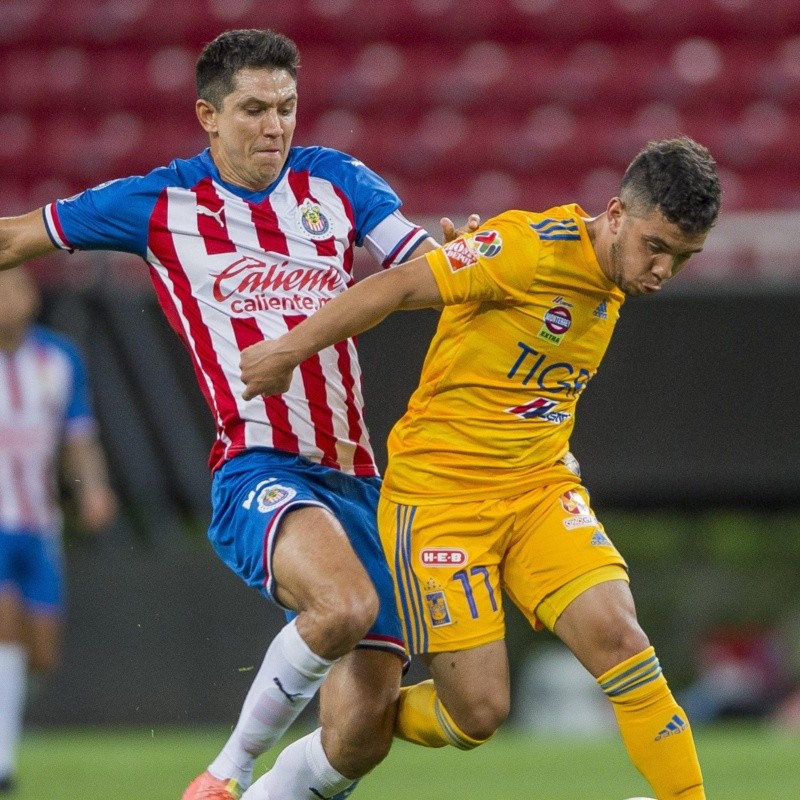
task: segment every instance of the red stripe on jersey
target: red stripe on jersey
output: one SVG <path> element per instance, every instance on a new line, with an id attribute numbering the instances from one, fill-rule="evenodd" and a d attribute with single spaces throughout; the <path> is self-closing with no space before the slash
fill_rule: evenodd
<path id="1" fill-rule="evenodd" d="M 279 219 L 272 208 L 268 197 L 259 204 L 249 204 L 259 243 L 264 251 L 285 255 L 289 254 L 288 245 L 285 235 L 281 232 Z"/>
<path id="2" fill-rule="evenodd" d="M 355 220 L 351 203 L 347 197 L 338 186 L 334 186 L 334 191 L 341 202 L 350 224 L 350 228 L 348 234 L 348 245 L 344 253 L 343 264 L 346 274 L 351 277 L 348 282 L 348 287 L 354 283 L 353 272 L 354 246 L 355 238 Z"/>
<path id="3" fill-rule="evenodd" d="M 213 185 L 211 178 L 205 178 L 192 189 L 197 197 L 197 216 L 198 230 L 204 242 L 207 254 L 212 255 L 232 252 L 236 252 L 236 246 L 231 240 L 228 232 L 223 199 L 219 196 Z"/>
<path id="4" fill-rule="evenodd" d="M 315 198 L 311 192 L 309 179 L 310 173 L 307 171 L 290 171 L 288 175 L 288 182 L 291 189 L 299 206 L 306 200 L 310 200 L 319 205 L 319 201 Z M 314 240 L 317 253 L 320 256 L 336 256 L 336 248 L 334 238 L 332 234 L 329 238 L 320 240 Z"/>
<path id="5" fill-rule="evenodd" d="M 272 429 L 273 447 L 291 453 L 299 453 L 299 441 L 291 426 L 287 405 L 280 394 L 263 398 L 267 416 Z M 240 351 L 263 340 L 264 337 L 253 318 L 242 319 L 234 318 L 231 322 L 235 338 Z"/>
<path id="6" fill-rule="evenodd" d="M 320 464 L 337 469 L 341 469 L 336 448 L 336 437 L 334 433 L 333 414 L 328 402 L 326 388 L 327 383 L 319 355 L 315 355 L 298 365 L 301 375 L 308 404 L 315 437 L 315 444 L 323 453 Z M 302 322 L 307 317 L 300 315 L 283 315 L 289 331 Z"/>
<path id="7" fill-rule="evenodd" d="M 75 249 L 65 234 L 58 215 L 57 203 L 53 203 L 46 207 L 52 210 L 51 216 L 52 222 L 56 230 L 57 235 L 70 251 Z"/>
<path id="8" fill-rule="evenodd" d="M 208 329 L 203 320 L 199 305 L 193 294 L 187 276 L 180 263 L 168 225 L 168 197 L 165 191 L 158 199 L 150 219 L 149 244 L 152 251 L 163 266 L 167 269 L 180 309 L 175 306 L 173 297 L 154 269 L 151 273 L 159 301 L 167 317 L 189 349 L 198 380 L 217 424 L 217 439 L 210 454 L 209 463 L 212 470 L 220 466 L 226 455 L 226 446 L 222 438 L 223 431 L 230 440 L 230 449 L 235 452 L 245 448 L 244 422 L 240 419 L 235 399 L 216 354 Z M 185 318 L 195 350 L 178 320 Z M 211 379 L 212 389 L 208 389 L 206 376 Z"/>
<path id="9" fill-rule="evenodd" d="M 355 475 L 377 475 L 377 469 L 371 454 L 361 443 L 364 432 L 361 422 L 361 417 L 357 410 L 354 390 L 355 384 L 354 372 L 347 341 L 336 343 L 335 347 L 338 357 L 338 366 L 343 379 L 343 384 L 346 394 L 346 398 L 348 425 L 348 436 L 356 445 L 353 458 L 353 467 Z"/>

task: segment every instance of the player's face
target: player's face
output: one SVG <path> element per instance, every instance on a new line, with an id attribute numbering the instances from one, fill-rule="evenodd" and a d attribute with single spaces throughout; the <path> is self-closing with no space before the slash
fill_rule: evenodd
<path id="1" fill-rule="evenodd" d="M 245 68 L 237 72 L 235 89 L 223 99 L 220 110 L 204 100 L 197 100 L 197 113 L 201 123 L 210 136 L 212 156 L 223 180 L 256 191 L 264 189 L 278 177 L 287 159 L 296 124 L 297 91 L 296 82 L 287 71 Z"/>
<path id="2" fill-rule="evenodd" d="M 32 278 L 24 268 L 16 268 L 0 272 L 0 347 L 4 344 L 15 346 L 37 314 L 39 309 L 39 294 Z"/>
<path id="3" fill-rule="evenodd" d="M 618 197 L 609 204 L 610 226 L 613 237 L 610 246 L 608 263 L 605 268 L 607 275 L 622 291 L 631 296 L 657 292 L 665 282 L 680 272 L 693 254 L 702 250 L 708 232 L 687 234 L 676 225 L 670 222 L 656 209 L 640 214 L 630 213 Z"/>

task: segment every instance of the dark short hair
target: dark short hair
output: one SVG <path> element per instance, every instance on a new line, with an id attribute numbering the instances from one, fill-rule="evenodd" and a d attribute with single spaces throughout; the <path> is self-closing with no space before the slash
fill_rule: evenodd
<path id="1" fill-rule="evenodd" d="M 198 98 L 208 101 L 217 109 L 221 108 L 224 98 L 235 89 L 236 76 L 239 71 L 246 68 L 277 70 L 286 70 L 296 81 L 299 62 L 299 51 L 294 42 L 286 36 L 267 29 L 240 29 L 223 32 L 204 47 L 196 63 L 195 75 Z"/>
<path id="2" fill-rule="evenodd" d="M 621 184 L 620 198 L 633 209 L 640 207 L 648 211 L 656 207 L 668 221 L 678 226 L 684 233 L 693 234 L 708 231 L 715 223 L 721 204 L 721 188 L 716 169 L 716 163 L 707 149 L 687 136 L 674 139 L 650 142 L 634 159 L 627 168 Z"/>

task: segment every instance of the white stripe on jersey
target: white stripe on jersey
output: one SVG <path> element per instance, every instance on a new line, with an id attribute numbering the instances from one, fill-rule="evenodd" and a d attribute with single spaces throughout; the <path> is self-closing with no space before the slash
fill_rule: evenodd
<path id="1" fill-rule="evenodd" d="M 60 528 L 61 518 L 56 495 L 55 464 L 62 434 L 64 416 L 71 388 L 71 368 L 66 358 L 60 351 L 25 342 L 14 353 L 0 353 L 0 526 L 6 529 L 23 529 L 54 532 Z"/>

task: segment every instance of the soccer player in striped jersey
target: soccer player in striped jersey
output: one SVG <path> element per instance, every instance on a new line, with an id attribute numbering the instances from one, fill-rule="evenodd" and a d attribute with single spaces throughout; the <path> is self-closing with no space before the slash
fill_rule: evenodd
<path id="1" fill-rule="evenodd" d="M 28 672 L 49 673 L 58 665 L 64 596 L 61 537 L 62 520 L 58 492 L 60 469 L 75 500 L 80 524 L 87 533 L 100 533 L 112 520 L 117 503 L 108 483 L 105 460 L 98 440 L 88 392 L 85 368 L 73 344 L 57 333 L 33 323 L 39 309 L 39 291 L 31 275 L 24 268 L 0 274 L 0 794 L 12 791 L 16 749 L 21 734 Z"/>
<path id="2" fill-rule="evenodd" d="M 183 800 L 236 800 L 252 781 L 255 759 L 281 737 L 322 684 L 321 728 L 284 749 L 268 777 L 270 800 L 334 797 L 381 760 L 390 748 L 396 701 L 406 652 L 390 576 L 376 528 L 379 479 L 364 420 L 360 370 L 354 342 L 345 342 L 302 365 L 290 387 L 280 397 L 243 399 L 239 355 L 244 348 L 287 331 L 353 284 L 353 247 L 362 245 L 382 267 L 392 267 L 438 246 L 434 239 L 400 213 L 401 200 L 384 180 L 352 156 L 325 147 L 292 147 L 298 100 L 297 82 L 298 50 L 292 41 L 272 31 L 249 29 L 224 32 L 205 47 L 196 64 L 197 118 L 209 137 L 210 147 L 193 158 L 177 160 L 146 175 L 113 181 L 22 216 L 0 220 L 0 268 L 57 250 L 113 250 L 136 254 L 147 262 L 162 310 L 186 346 L 218 431 L 209 462 L 213 472 L 211 541 L 218 554 L 244 581 L 287 610 L 291 620 L 270 645 L 230 738 L 208 769 L 187 787 Z M 456 235 L 451 221 L 441 220 L 446 240 Z"/>
<path id="3" fill-rule="evenodd" d="M 295 365 L 340 340 L 361 333 L 395 310 L 444 305 L 438 329 L 429 349 L 419 385 L 389 438 L 389 462 L 378 512 L 381 537 L 395 579 L 397 599 L 411 651 L 423 655 L 434 680 L 402 689 L 396 735 L 421 744 L 469 749 L 487 740 L 508 715 L 510 691 L 501 590 L 506 592 L 535 629 L 549 628 L 569 646 L 611 701 L 628 752 L 660 800 L 705 800 L 703 782 L 689 721 L 672 696 L 651 643 L 637 621 L 625 562 L 593 511 L 569 445 L 578 399 L 601 363 L 625 297 L 655 293 L 700 250 L 718 214 L 721 194 L 715 163 L 706 149 L 687 138 L 650 143 L 629 165 L 618 193 L 599 216 L 591 218 L 577 205 L 558 206 L 543 213 L 512 210 L 488 221 L 482 228 L 392 272 L 368 278 L 276 342 L 258 344 L 242 354 L 246 398 L 281 391 L 296 377 Z M 245 800 L 265 800 L 254 785 Z"/>

